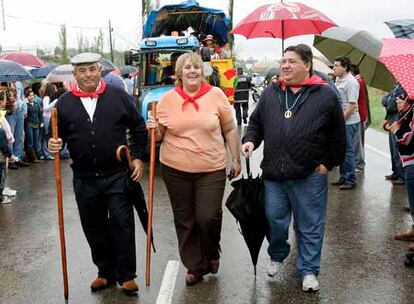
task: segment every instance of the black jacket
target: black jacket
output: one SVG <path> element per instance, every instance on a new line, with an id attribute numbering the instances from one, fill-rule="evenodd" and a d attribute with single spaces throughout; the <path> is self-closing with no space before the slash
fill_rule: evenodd
<path id="1" fill-rule="evenodd" d="M 56 105 L 58 116 L 58 132 L 63 141 L 67 143 L 71 158 L 73 162 L 72 166 L 75 177 L 86 178 L 107 176 L 121 171 L 125 171 L 126 167 L 125 163 L 119 163 L 116 158 L 116 150 L 118 146 L 127 144 L 127 129 L 129 137 L 130 147 L 133 158 L 143 159 L 147 140 L 147 132 L 145 126 L 145 122 L 134 106 L 133 99 L 123 90 L 107 84 L 105 91 L 98 99 L 93 121 L 91 121 L 79 97 L 74 96 L 72 93 L 66 93 L 60 97 Z"/>
<path id="2" fill-rule="evenodd" d="M 285 107 L 283 98 L 284 94 L 280 88 L 279 83 L 271 83 L 262 94 L 260 100 L 250 118 L 246 134 L 243 139 L 243 143 L 250 141 L 254 143 L 255 149 L 264 141 L 264 155 L 261 165 L 264 179 L 271 180 L 299 179 L 308 177 L 320 163 L 324 165 L 330 170 L 343 162 L 345 156 L 346 142 L 345 123 L 343 113 L 335 94 L 328 86 L 318 85 L 313 85 L 305 88 L 298 103 L 294 108 L 292 117 L 288 119 L 284 118 Z"/>

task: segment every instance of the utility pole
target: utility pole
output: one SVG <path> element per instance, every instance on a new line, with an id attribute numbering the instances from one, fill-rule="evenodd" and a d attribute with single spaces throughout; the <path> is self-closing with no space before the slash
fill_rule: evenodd
<path id="1" fill-rule="evenodd" d="M 110 45 L 111 61 L 114 62 L 113 50 L 112 39 L 112 34 L 113 28 L 111 26 L 111 20 L 109 20 L 109 33 Z"/>
<path id="2" fill-rule="evenodd" d="M 3 0 L 1 0 L 2 12 L 3 24 L 3 28 L 4 32 L 6 30 L 5 19 L 4 4 Z"/>

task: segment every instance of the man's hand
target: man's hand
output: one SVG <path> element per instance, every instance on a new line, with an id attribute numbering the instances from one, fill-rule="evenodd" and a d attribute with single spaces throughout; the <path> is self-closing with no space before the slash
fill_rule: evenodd
<path id="1" fill-rule="evenodd" d="M 328 173 L 328 169 L 322 164 L 318 165 L 318 166 L 315 171 L 321 174 L 326 174 Z"/>
<path id="2" fill-rule="evenodd" d="M 134 159 L 132 162 L 132 165 L 133 171 L 131 175 L 131 179 L 132 178 L 134 182 L 139 182 L 139 181 L 142 176 L 144 167 L 142 161 L 138 159 Z"/>
<path id="3" fill-rule="evenodd" d="M 242 154 L 246 157 L 250 157 L 254 149 L 254 144 L 251 142 L 247 142 L 242 145 L 241 150 Z"/>
<path id="4" fill-rule="evenodd" d="M 56 139 L 52 138 L 50 138 L 48 142 L 48 150 L 52 153 L 59 153 L 63 146 L 63 143 L 61 138 Z"/>

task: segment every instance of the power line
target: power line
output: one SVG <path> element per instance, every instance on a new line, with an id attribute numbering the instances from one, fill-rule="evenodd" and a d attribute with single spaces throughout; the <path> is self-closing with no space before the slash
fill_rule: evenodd
<path id="1" fill-rule="evenodd" d="M 7 17 L 15 19 L 28 20 L 32 22 L 41 24 L 60 27 L 62 24 L 55 23 L 38 20 L 29 18 L 25 18 L 17 16 L 6 14 Z M 106 29 L 106 27 L 90 27 L 84 26 L 70 25 L 66 25 L 67 27 L 81 29 L 88 29 L 93 30 Z"/>
<path id="2" fill-rule="evenodd" d="M 134 47 L 136 47 L 136 44 L 132 43 L 121 35 L 121 33 L 120 35 L 117 31 L 113 30 L 114 33 L 125 42 L 131 46 Z"/>

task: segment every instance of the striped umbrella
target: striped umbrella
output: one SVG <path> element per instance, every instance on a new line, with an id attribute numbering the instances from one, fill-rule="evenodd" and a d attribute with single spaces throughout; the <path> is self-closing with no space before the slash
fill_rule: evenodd
<path id="1" fill-rule="evenodd" d="M 70 64 L 64 64 L 66 65 L 61 65 L 56 67 L 47 75 L 45 80 L 49 82 L 61 82 L 72 81 L 74 82 L 75 80 L 73 76 L 73 66 Z"/>
<path id="2" fill-rule="evenodd" d="M 15 62 L 8 60 L 0 60 L 0 81 L 5 82 L 20 81 L 32 79 L 33 77 L 23 66 Z"/>
<path id="3" fill-rule="evenodd" d="M 398 19 L 400 20 L 395 20 L 383 22 L 390 28 L 396 38 L 403 38 L 414 39 L 414 19 Z"/>

